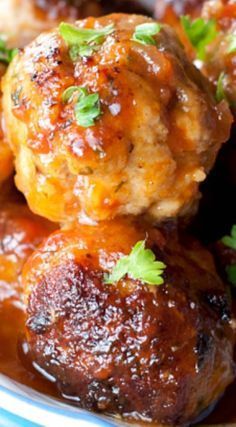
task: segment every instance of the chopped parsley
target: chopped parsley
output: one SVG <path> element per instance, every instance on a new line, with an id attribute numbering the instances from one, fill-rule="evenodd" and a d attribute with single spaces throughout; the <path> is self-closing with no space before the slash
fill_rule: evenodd
<path id="1" fill-rule="evenodd" d="M 84 57 L 91 56 L 95 51 L 99 49 L 100 45 L 104 42 L 105 37 L 113 33 L 114 31 L 114 25 L 112 24 L 102 28 L 94 29 L 83 28 L 79 28 L 70 24 L 62 22 L 59 27 L 59 32 L 61 36 L 68 45 L 70 49 L 69 53 L 72 60 L 75 61 L 79 56 Z"/>
<path id="2" fill-rule="evenodd" d="M 74 94 L 76 94 L 76 100 L 74 108 L 75 116 L 77 123 L 81 126 L 87 128 L 95 125 L 95 120 L 99 118 L 101 114 L 100 98 L 98 93 L 94 93 L 90 94 L 86 88 L 78 86 L 71 86 L 64 91 L 62 95 L 62 100 L 64 103 L 71 102 L 73 98 Z"/>
<path id="3" fill-rule="evenodd" d="M 18 49 L 12 48 L 14 49 L 8 49 L 6 45 L 6 42 L 3 36 L 1 34 L 0 37 L 0 62 L 4 63 L 8 65 L 12 60 L 17 53 L 18 53 Z"/>
<path id="4" fill-rule="evenodd" d="M 236 286 L 236 264 L 231 264 L 233 265 L 230 265 L 226 267 L 226 271 L 228 279 L 229 282 L 234 286 Z"/>
<path id="5" fill-rule="evenodd" d="M 198 18 L 192 21 L 189 16 L 181 16 L 181 22 L 182 26 L 188 38 L 192 45 L 196 50 L 197 54 L 197 58 L 204 61 L 206 54 L 206 49 L 207 45 L 213 41 L 217 35 L 216 21 L 213 19 L 206 21 L 202 18 Z"/>
<path id="6" fill-rule="evenodd" d="M 232 249 L 236 250 L 236 225 L 233 225 L 232 229 L 231 230 L 231 235 L 229 236 L 224 236 L 221 241 L 226 246 Z"/>
<path id="7" fill-rule="evenodd" d="M 155 45 L 155 41 L 154 36 L 160 32 L 161 28 L 161 24 L 157 23 L 145 23 L 140 25 L 136 26 L 132 39 L 133 40 L 142 44 L 147 45 Z"/>
<path id="8" fill-rule="evenodd" d="M 164 283 L 162 275 L 166 266 L 164 263 L 156 260 L 155 255 L 150 249 L 145 249 L 145 241 L 140 241 L 136 243 L 131 252 L 130 255 L 124 256 L 118 261 L 113 269 L 112 273 L 105 275 L 105 284 L 111 284 L 116 283 L 127 275 L 131 278 L 135 280 L 139 280 L 146 284 L 155 285 L 160 285 Z"/>
<path id="9" fill-rule="evenodd" d="M 223 244 L 231 249 L 236 250 L 236 225 L 233 225 L 232 229 L 231 230 L 231 234 L 227 236 L 224 236 L 221 240 Z M 228 265 L 226 268 L 227 278 L 228 276 L 228 281 L 234 286 L 236 286 L 236 264 L 231 264 L 233 265 Z"/>
<path id="10" fill-rule="evenodd" d="M 227 100 L 227 96 L 226 96 L 224 88 L 224 83 L 226 75 L 223 71 L 219 76 L 217 83 L 216 90 L 216 98 L 217 102 L 219 102 L 223 100 L 223 99 Z"/>

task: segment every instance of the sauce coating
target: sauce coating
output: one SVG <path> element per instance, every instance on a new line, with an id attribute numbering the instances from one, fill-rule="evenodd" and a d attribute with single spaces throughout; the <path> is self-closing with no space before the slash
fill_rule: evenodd
<path id="1" fill-rule="evenodd" d="M 91 221 L 107 220 L 117 216 L 145 214 L 154 220 L 159 221 L 176 216 L 187 215 L 194 211 L 199 197 L 199 183 L 203 181 L 214 163 L 216 155 L 221 145 L 229 136 L 231 118 L 226 102 L 216 103 L 207 82 L 189 61 L 171 28 L 163 26 L 155 37 L 155 45 L 143 45 L 132 40 L 136 27 L 144 23 L 154 23 L 151 19 L 140 16 L 117 14 L 98 19 L 92 18 L 75 23 L 78 28 L 103 27 L 110 24 L 114 24 L 114 32 L 108 36 L 91 57 L 79 58 L 74 62 L 70 59 L 68 47 L 57 30 L 43 34 L 24 50 L 11 64 L 4 80 L 4 114 L 9 142 L 16 156 L 16 181 L 18 188 L 25 194 L 31 210 L 56 222 Z M 90 93 L 99 95 L 102 113 L 93 126 L 86 128 L 78 124 L 75 115 L 76 95 L 71 102 L 63 103 L 62 95 L 69 86 L 85 87 Z"/>
<path id="2" fill-rule="evenodd" d="M 24 268 L 23 277 L 27 307 L 26 335 L 32 360 L 57 381 L 58 388 L 64 395 L 73 397 L 79 406 L 91 410 L 119 414 L 127 420 L 172 425 L 183 425 L 194 420 L 220 397 L 226 386 L 233 380 L 234 374 L 232 355 L 234 338 L 231 322 L 231 312 L 226 288 L 217 276 L 211 256 L 196 243 L 185 241 L 182 246 L 173 234 L 166 237 L 158 230 L 123 220 L 101 224 L 97 227 L 81 226 L 77 229 L 56 232 L 30 257 Z M 117 259 L 130 252 L 133 245 L 146 237 L 146 246 L 153 250 L 157 259 L 168 265 L 164 275 L 164 284 L 160 286 L 148 286 L 137 280 L 126 277 L 111 285 L 104 284 L 104 273 L 110 271 Z"/>

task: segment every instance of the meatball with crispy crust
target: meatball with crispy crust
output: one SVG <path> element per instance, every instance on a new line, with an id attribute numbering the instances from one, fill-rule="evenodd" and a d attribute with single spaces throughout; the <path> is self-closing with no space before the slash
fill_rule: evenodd
<path id="1" fill-rule="evenodd" d="M 211 94 L 206 81 L 187 59 L 171 28 L 164 26 L 160 27 L 150 19 L 141 16 L 117 14 L 98 19 L 92 18 L 77 22 L 72 32 L 85 29 L 106 29 L 108 34 L 100 38 L 97 45 L 83 45 L 91 50 L 84 56 L 82 51 L 75 56 L 75 45 L 68 46 L 62 31 L 56 30 L 43 34 L 14 59 L 4 80 L 4 111 L 8 137 L 16 158 L 16 184 L 25 195 L 32 211 L 57 222 L 99 220 L 110 219 L 118 215 L 146 214 L 155 219 L 159 220 L 189 213 L 199 196 L 198 187 L 213 164 L 221 143 L 228 138 L 231 119 L 226 103 L 217 104 Z M 143 24 L 155 26 L 155 34 L 147 44 L 133 40 L 136 28 Z"/>
<path id="2" fill-rule="evenodd" d="M 118 414 L 127 420 L 160 423 L 166 425 L 185 425 L 195 419 L 219 398 L 225 388 L 232 380 L 234 375 L 232 358 L 233 340 L 230 320 L 231 314 L 227 291 L 216 273 L 211 256 L 196 243 L 180 244 L 177 239 L 156 229 L 144 228 L 139 224 L 131 224 L 126 220 L 117 219 L 108 223 L 100 223 L 98 227 L 82 226 L 72 231 L 57 231 L 34 253 L 25 266 L 23 276 L 27 306 L 27 338 L 32 359 L 43 370 L 54 377 L 61 393 L 87 409 Z M 130 254 L 132 247 L 139 241 L 144 239 L 158 261 L 165 262 L 164 284 L 158 286 L 146 284 L 140 280 L 135 280 L 128 274 L 115 283 L 105 284 L 104 278 L 124 256 Z M 139 257 L 138 268 L 142 270 L 142 262 Z"/>

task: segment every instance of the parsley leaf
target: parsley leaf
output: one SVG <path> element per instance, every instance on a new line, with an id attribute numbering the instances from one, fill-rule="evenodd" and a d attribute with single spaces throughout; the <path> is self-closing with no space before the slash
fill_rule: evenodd
<path id="1" fill-rule="evenodd" d="M 6 64 L 9 64 L 17 53 L 18 53 L 18 49 L 8 49 L 6 46 L 6 41 L 5 41 L 3 36 L 0 35 L 0 62 L 2 62 Z"/>
<path id="2" fill-rule="evenodd" d="M 97 29 L 79 28 L 67 23 L 62 22 L 59 27 L 59 32 L 63 39 L 69 45 L 70 49 L 69 53 L 72 60 L 75 61 L 79 56 L 83 57 L 87 56 L 91 56 L 99 47 L 103 42 L 105 37 L 113 33 L 114 31 L 114 25 L 112 24 L 102 28 Z"/>
<path id="3" fill-rule="evenodd" d="M 80 86 L 71 86 L 69 87 L 64 91 L 62 95 L 62 99 L 63 103 L 71 102 L 73 95 L 75 92 L 79 92 L 80 90 Z"/>
<path id="4" fill-rule="evenodd" d="M 223 99 L 227 100 L 227 97 L 225 93 L 224 86 L 224 81 L 226 76 L 224 72 L 221 72 L 220 76 L 219 77 L 217 82 L 216 93 L 216 98 L 217 102 L 219 102 L 223 100 Z"/>
<path id="5" fill-rule="evenodd" d="M 161 25 L 158 23 L 145 23 L 137 26 L 136 25 L 135 32 L 133 35 L 132 40 L 140 43 L 146 45 L 155 45 L 155 39 L 152 37 L 159 33 L 161 29 Z"/>
<path id="6" fill-rule="evenodd" d="M 122 257 L 117 263 L 113 269 L 112 273 L 105 276 L 105 284 L 112 284 L 117 282 L 125 276 L 127 275 L 133 279 L 142 281 L 144 283 L 152 285 L 160 285 L 164 283 L 162 276 L 164 270 L 167 266 L 162 262 L 160 262 L 155 259 L 155 254 L 149 249 L 145 249 L 145 241 L 140 241 L 136 243 L 131 252 L 130 255 Z"/>
<path id="7" fill-rule="evenodd" d="M 205 60 L 206 50 L 206 46 L 215 39 L 216 35 L 217 37 L 216 21 L 213 19 L 206 21 L 202 18 L 198 18 L 192 21 L 188 16 L 181 16 L 181 23 L 184 30 L 193 47 L 197 50 L 197 58 L 201 60 Z"/>
<path id="8" fill-rule="evenodd" d="M 236 264 L 232 264 L 234 265 L 230 265 L 226 267 L 227 277 L 228 275 L 228 281 L 234 286 L 236 286 Z"/>
<path id="9" fill-rule="evenodd" d="M 62 95 L 62 100 L 64 103 L 71 102 L 73 96 L 76 92 L 78 93 L 74 109 L 76 121 L 81 126 L 87 128 L 95 125 L 95 119 L 97 119 L 101 116 L 100 98 L 98 93 L 89 94 L 86 88 L 78 86 L 71 86 L 64 91 Z"/>
<path id="10" fill-rule="evenodd" d="M 233 225 L 232 229 L 231 230 L 231 234 L 230 236 L 226 236 L 221 239 L 223 240 L 221 240 L 224 245 L 232 249 L 236 250 L 236 225 Z"/>
<path id="11" fill-rule="evenodd" d="M 228 50 L 227 48 L 227 53 L 235 53 L 236 51 L 236 34 L 232 34 L 234 35 L 230 35 L 228 39 L 229 41 Z"/>

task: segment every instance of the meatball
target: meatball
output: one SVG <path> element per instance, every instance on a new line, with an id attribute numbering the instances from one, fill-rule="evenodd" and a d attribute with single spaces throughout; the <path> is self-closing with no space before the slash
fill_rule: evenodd
<path id="1" fill-rule="evenodd" d="M 22 295 L 20 279 L 22 268 L 26 260 L 29 256 L 43 240 L 46 237 L 53 231 L 54 226 L 47 221 L 32 214 L 25 204 L 6 201 L 1 199 L 0 218 L 0 304 L 9 299 L 19 301 Z"/>
<path id="2" fill-rule="evenodd" d="M 2 99 L 1 86 L 1 79 L 5 71 L 5 67 L 0 63 L 0 186 L 1 188 L 1 183 L 5 181 L 11 174 L 13 171 L 13 157 L 10 149 L 5 140 L 3 131 L 2 126 L 2 107 L 1 103 Z"/>
<path id="3" fill-rule="evenodd" d="M 191 212 L 199 196 L 199 183 L 205 179 L 206 174 L 213 164 L 221 143 L 228 139 L 231 117 L 225 101 L 217 105 L 209 90 L 207 82 L 187 59 L 183 50 L 171 29 L 166 26 L 160 27 L 150 19 L 141 16 L 117 14 L 98 19 L 92 18 L 77 22 L 71 31 L 81 31 L 85 28 L 110 29 L 109 34 L 99 42 L 90 53 L 72 58 L 73 46 L 69 46 L 57 29 L 42 35 L 13 60 L 4 80 L 4 111 L 8 138 L 16 157 L 16 184 L 26 197 L 31 209 L 35 212 L 57 222 L 79 221 L 88 222 L 111 219 L 118 215 L 131 215 L 145 214 L 158 221 Z M 148 39 L 149 45 L 132 40 L 142 24 L 154 26 L 157 34 Z M 83 122 L 89 114 L 95 115 L 95 119 Z M 17 102 L 13 101 L 17 92 Z"/>
<path id="4" fill-rule="evenodd" d="M 235 47 L 236 31 L 236 5 L 235 1 L 229 0 L 211 0 L 204 5 L 203 12 L 203 17 L 206 19 L 212 19 L 216 20 L 218 33 L 216 37 L 208 47 L 207 57 L 203 65 L 202 70 L 208 78 L 212 81 L 216 88 L 218 87 L 218 97 L 227 99 L 235 117 L 236 115 L 236 51 Z"/>
<path id="5" fill-rule="evenodd" d="M 30 258 L 24 267 L 23 280 L 27 305 L 26 335 L 29 345 L 29 349 L 34 365 L 54 378 L 62 394 L 85 408 L 119 415 L 130 421 L 144 421 L 176 426 L 191 422 L 216 401 L 233 378 L 233 337 L 230 320 L 231 312 L 227 290 L 217 275 L 210 254 L 194 242 L 181 245 L 172 234 L 130 223 L 126 220 L 117 219 L 94 227 L 83 225 L 76 229 L 59 231 L 51 235 Z M 118 261 L 130 253 L 136 242 L 144 239 L 155 255 L 156 259 L 165 263 L 164 284 L 158 286 L 145 284 L 126 275 L 116 283 L 104 284 L 104 274 L 111 272 Z"/>

